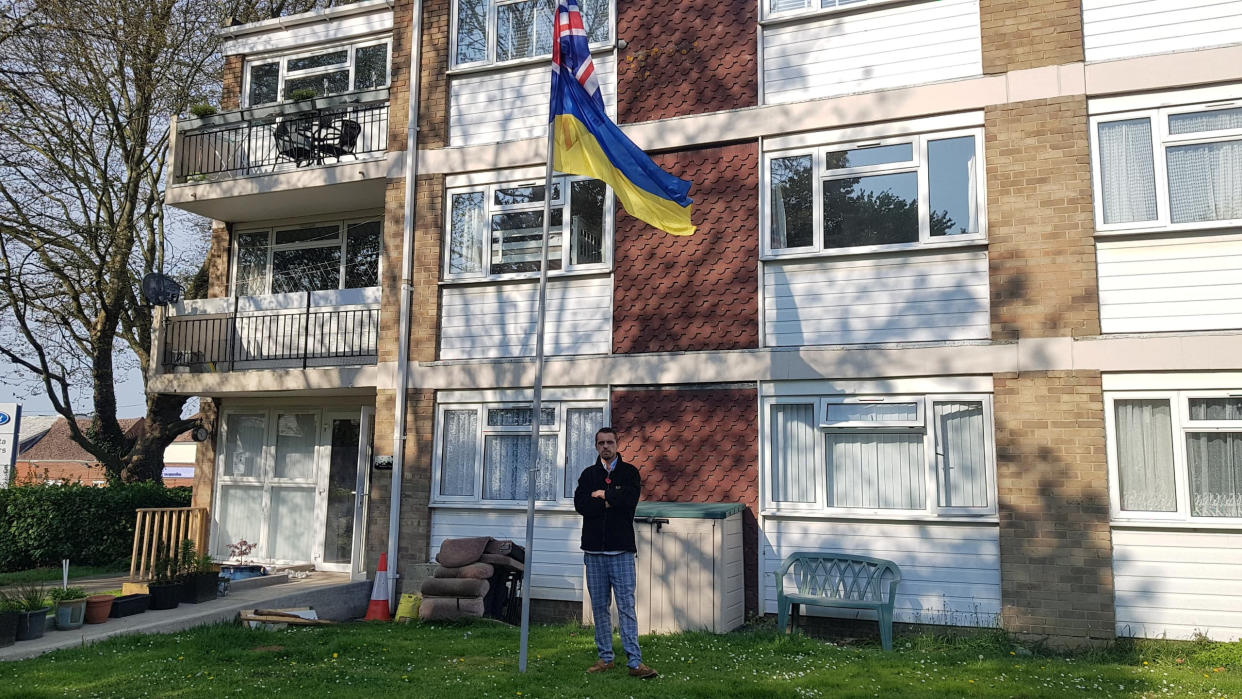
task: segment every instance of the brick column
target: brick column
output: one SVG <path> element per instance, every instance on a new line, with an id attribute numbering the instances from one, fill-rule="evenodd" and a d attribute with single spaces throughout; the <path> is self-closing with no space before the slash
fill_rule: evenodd
<path id="1" fill-rule="evenodd" d="M 622 455 L 639 468 L 643 481 L 642 500 L 673 502 L 741 502 L 747 506 L 743 521 L 743 549 L 746 609 L 748 615 L 758 613 L 758 458 L 757 391 L 753 388 L 716 388 L 691 386 L 680 390 L 614 390 L 611 396 L 613 425 L 617 430 Z"/>
<path id="2" fill-rule="evenodd" d="M 240 54 L 225 56 L 221 77 L 221 91 L 220 104 L 221 110 L 232 110 L 240 108 L 245 56 Z"/>
<path id="3" fill-rule="evenodd" d="M 983 63 L 984 72 L 989 74 L 1084 61 L 1081 0 L 1052 0 L 1033 5 L 1026 0 L 980 0 L 980 11 Z"/>
<path id="4" fill-rule="evenodd" d="M 401 505 L 398 561 L 391 562 L 405 578 L 414 577 L 409 573 L 428 561 L 430 537 L 430 516 L 428 506 L 430 492 L 435 393 L 429 390 L 410 390 L 406 410 L 406 441 L 401 486 Z M 370 573 L 376 569 L 380 552 L 387 551 L 390 507 L 391 471 L 371 469 L 366 534 L 366 570 Z M 373 452 L 376 457 L 393 455 L 393 426 L 396 391 L 380 389 L 377 393 L 373 446 Z"/>
<path id="5" fill-rule="evenodd" d="M 1002 579 L 1002 624 L 1012 633 L 1051 636 L 1058 642 L 1078 643 L 1093 639 L 1113 639 L 1115 628 L 1111 538 L 1101 379 L 1098 372 L 1049 372 L 995 375 L 995 415 Z"/>

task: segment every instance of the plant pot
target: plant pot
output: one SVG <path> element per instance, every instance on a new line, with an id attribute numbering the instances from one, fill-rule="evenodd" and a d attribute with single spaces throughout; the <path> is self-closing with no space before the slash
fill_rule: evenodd
<path id="1" fill-rule="evenodd" d="M 113 603 L 116 598 L 112 595 L 97 595 L 86 598 L 86 607 L 85 622 L 89 624 L 100 624 L 105 622 L 109 617 Z"/>
<path id="2" fill-rule="evenodd" d="M 164 610 L 176 608 L 179 604 L 182 587 L 181 583 L 177 582 L 175 583 L 157 584 L 153 583 L 148 585 L 148 593 L 150 597 L 149 609 L 153 610 Z"/>
<path id="3" fill-rule="evenodd" d="M 49 607 L 45 607 L 39 610 L 24 612 L 17 612 L 18 622 L 17 620 L 16 640 L 21 641 L 38 639 L 44 635 Z"/>
<path id="4" fill-rule="evenodd" d="M 62 630 L 71 630 L 79 628 L 83 625 L 87 601 L 86 597 L 73 600 L 62 600 L 57 603 L 55 610 L 55 620 L 56 628 Z"/>
<path id="5" fill-rule="evenodd" d="M 187 575 L 182 582 L 181 602 L 196 604 L 216 599 L 219 574 L 215 572 L 207 572 L 205 573 L 195 573 Z"/>
<path id="6" fill-rule="evenodd" d="M 10 646 L 15 642 L 18 624 L 18 612 L 0 612 L 0 647 Z"/>
<path id="7" fill-rule="evenodd" d="M 230 580 L 239 580 L 266 575 L 264 567 L 260 565 L 254 565 L 226 564 L 220 566 L 221 569 L 219 575 Z"/>
<path id="8" fill-rule="evenodd" d="M 150 604 L 150 595 L 146 594 L 132 594 L 118 597 L 114 600 L 110 614 L 110 618 L 122 618 L 128 616 L 145 612 L 148 608 Z"/>

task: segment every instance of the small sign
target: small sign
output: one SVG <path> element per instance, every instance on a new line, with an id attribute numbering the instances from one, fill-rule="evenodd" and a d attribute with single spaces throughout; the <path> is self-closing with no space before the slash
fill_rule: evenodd
<path id="1" fill-rule="evenodd" d="M 166 480 L 171 479 L 194 479 L 195 471 L 195 466 L 164 466 L 162 473 L 162 478 Z"/>

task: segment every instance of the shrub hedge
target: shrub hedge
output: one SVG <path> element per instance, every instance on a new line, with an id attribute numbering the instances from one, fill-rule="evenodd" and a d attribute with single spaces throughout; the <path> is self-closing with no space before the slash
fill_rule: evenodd
<path id="1" fill-rule="evenodd" d="M 6 572 L 58 564 L 66 557 L 75 565 L 108 565 L 128 558 L 132 552 L 136 509 L 150 507 L 189 507 L 191 490 L 187 488 L 167 488 L 155 482 L 107 487 L 94 487 L 77 484 L 23 485 L 0 489 L 0 571 Z"/>

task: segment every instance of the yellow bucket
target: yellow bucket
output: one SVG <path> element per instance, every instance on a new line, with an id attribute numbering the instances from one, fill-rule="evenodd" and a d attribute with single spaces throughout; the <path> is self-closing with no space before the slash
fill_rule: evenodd
<path id="1" fill-rule="evenodd" d="M 421 596 L 417 594 L 402 594 L 398 604 L 394 621 L 406 621 L 413 620 L 418 618 L 419 608 L 421 601 Z"/>

